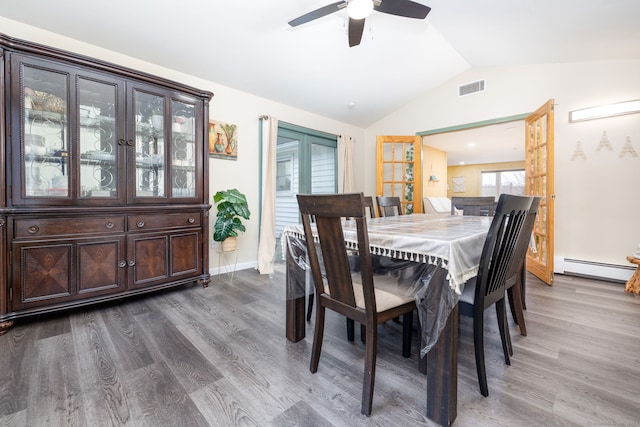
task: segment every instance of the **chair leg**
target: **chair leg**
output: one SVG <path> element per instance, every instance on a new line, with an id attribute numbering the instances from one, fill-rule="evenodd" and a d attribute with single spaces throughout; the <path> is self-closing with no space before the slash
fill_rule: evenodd
<path id="1" fill-rule="evenodd" d="M 524 308 L 522 304 L 523 299 L 521 293 L 521 284 L 522 283 L 518 282 L 508 290 L 510 297 L 509 301 L 513 316 L 520 329 L 520 334 L 523 336 L 527 336 L 526 325 L 524 317 Z"/>
<path id="2" fill-rule="evenodd" d="M 403 342 L 402 351 L 403 357 L 408 358 L 410 357 L 412 336 L 413 318 L 413 311 L 403 314 Z"/>
<path id="3" fill-rule="evenodd" d="M 507 293 L 509 304 L 510 309 L 512 317 L 515 323 L 518 324 L 518 318 L 519 318 L 516 312 L 515 303 L 513 299 L 514 297 L 513 292 L 513 288 L 518 285 L 517 284 L 507 289 Z"/>
<path id="4" fill-rule="evenodd" d="M 364 324 L 360 324 L 360 335 L 361 341 L 362 343 L 366 343 L 366 327 Z"/>
<path id="5" fill-rule="evenodd" d="M 371 414 L 375 377 L 377 342 L 377 325 L 371 323 L 366 329 L 365 360 L 362 398 L 361 409 L 361 413 L 367 416 Z"/>
<path id="6" fill-rule="evenodd" d="M 525 297 L 526 289 L 526 272 L 527 274 L 526 266 L 523 266 L 520 271 L 520 287 L 522 304 L 523 310 L 526 310 L 526 295 Z"/>
<path id="7" fill-rule="evenodd" d="M 510 366 L 510 358 L 509 356 L 513 354 L 508 328 L 508 324 L 506 320 L 506 313 L 505 300 L 506 299 L 502 298 L 495 303 L 496 311 L 502 346 L 506 364 Z"/>
<path id="8" fill-rule="evenodd" d="M 354 341 L 354 329 L 355 323 L 353 319 L 347 318 L 346 317 L 347 331 L 347 337 L 348 341 Z"/>
<path id="9" fill-rule="evenodd" d="M 320 303 L 316 311 L 316 318 L 314 330 L 314 334 L 310 366 L 310 371 L 313 373 L 317 372 L 318 365 L 320 356 L 323 338 L 324 327 L 325 309 Z"/>
<path id="10" fill-rule="evenodd" d="M 486 377 L 486 373 L 484 353 L 483 330 L 483 315 L 478 316 L 474 316 L 473 322 L 474 336 L 474 349 L 477 372 L 481 394 L 486 397 L 488 396 L 488 386 Z"/>
<path id="11" fill-rule="evenodd" d="M 310 321 L 313 309 L 314 301 L 314 293 L 310 293 L 308 296 L 308 300 L 307 315 L 306 320 L 309 321 Z"/>

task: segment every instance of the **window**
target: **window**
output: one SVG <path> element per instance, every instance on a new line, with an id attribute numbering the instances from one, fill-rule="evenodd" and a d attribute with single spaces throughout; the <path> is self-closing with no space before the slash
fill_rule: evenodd
<path id="1" fill-rule="evenodd" d="M 299 222 L 299 213 L 296 194 L 331 194 L 337 192 L 337 136 L 283 122 L 279 122 L 277 150 L 276 157 L 276 200 L 275 225 L 276 237 L 279 237 L 285 225 Z"/>
<path id="2" fill-rule="evenodd" d="M 288 158 L 284 159 L 278 159 L 277 163 L 276 182 L 276 188 L 277 192 L 292 192 L 292 180 L 293 160 L 293 156 L 289 156 Z"/>
<path id="3" fill-rule="evenodd" d="M 481 196 L 494 196 L 497 200 L 500 194 L 524 195 L 525 185 L 525 170 L 512 170 L 508 171 L 489 171 L 481 173 Z"/>

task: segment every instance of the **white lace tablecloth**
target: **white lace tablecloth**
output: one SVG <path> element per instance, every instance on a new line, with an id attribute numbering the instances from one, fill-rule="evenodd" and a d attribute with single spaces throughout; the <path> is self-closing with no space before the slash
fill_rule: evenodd
<path id="1" fill-rule="evenodd" d="M 440 266 L 448 271 L 447 278 L 452 289 L 459 295 L 463 285 L 468 279 L 477 275 L 479 260 L 492 217 L 460 216 L 444 216 L 425 214 L 414 214 L 389 217 L 375 218 L 367 220 L 370 249 L 373 254 Z M 343 227 L 346 244 L 353 249 L 357 249 L 355 221 L 346 220 Z M 303 225 L 286 225 L 283 235 L 283 240 L 289 236 L 304 239 Z"/>

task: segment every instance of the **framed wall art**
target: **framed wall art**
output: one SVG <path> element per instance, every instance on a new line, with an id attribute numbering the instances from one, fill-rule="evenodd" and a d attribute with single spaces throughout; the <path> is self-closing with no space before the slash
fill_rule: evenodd
<path id="1" fill-rule="evenodd" d="M 237 125 L 211 120 L 209 123 L 209 156 L 213 158 L 220 158 L 233 160 L 237 160 L 238 137 L 237 132 Z"/>

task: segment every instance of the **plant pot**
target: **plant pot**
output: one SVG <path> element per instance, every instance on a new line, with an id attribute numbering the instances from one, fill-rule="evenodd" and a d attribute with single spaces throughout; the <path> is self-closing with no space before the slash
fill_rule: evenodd
<path id="1" fill-rule="evenodd" d="M 237 249 L 237 238 L 235 237 L 228 237 L 228 238 L 221 242 L 221 249 L 223 252 L 227 252 L 234 251 Z"/>

